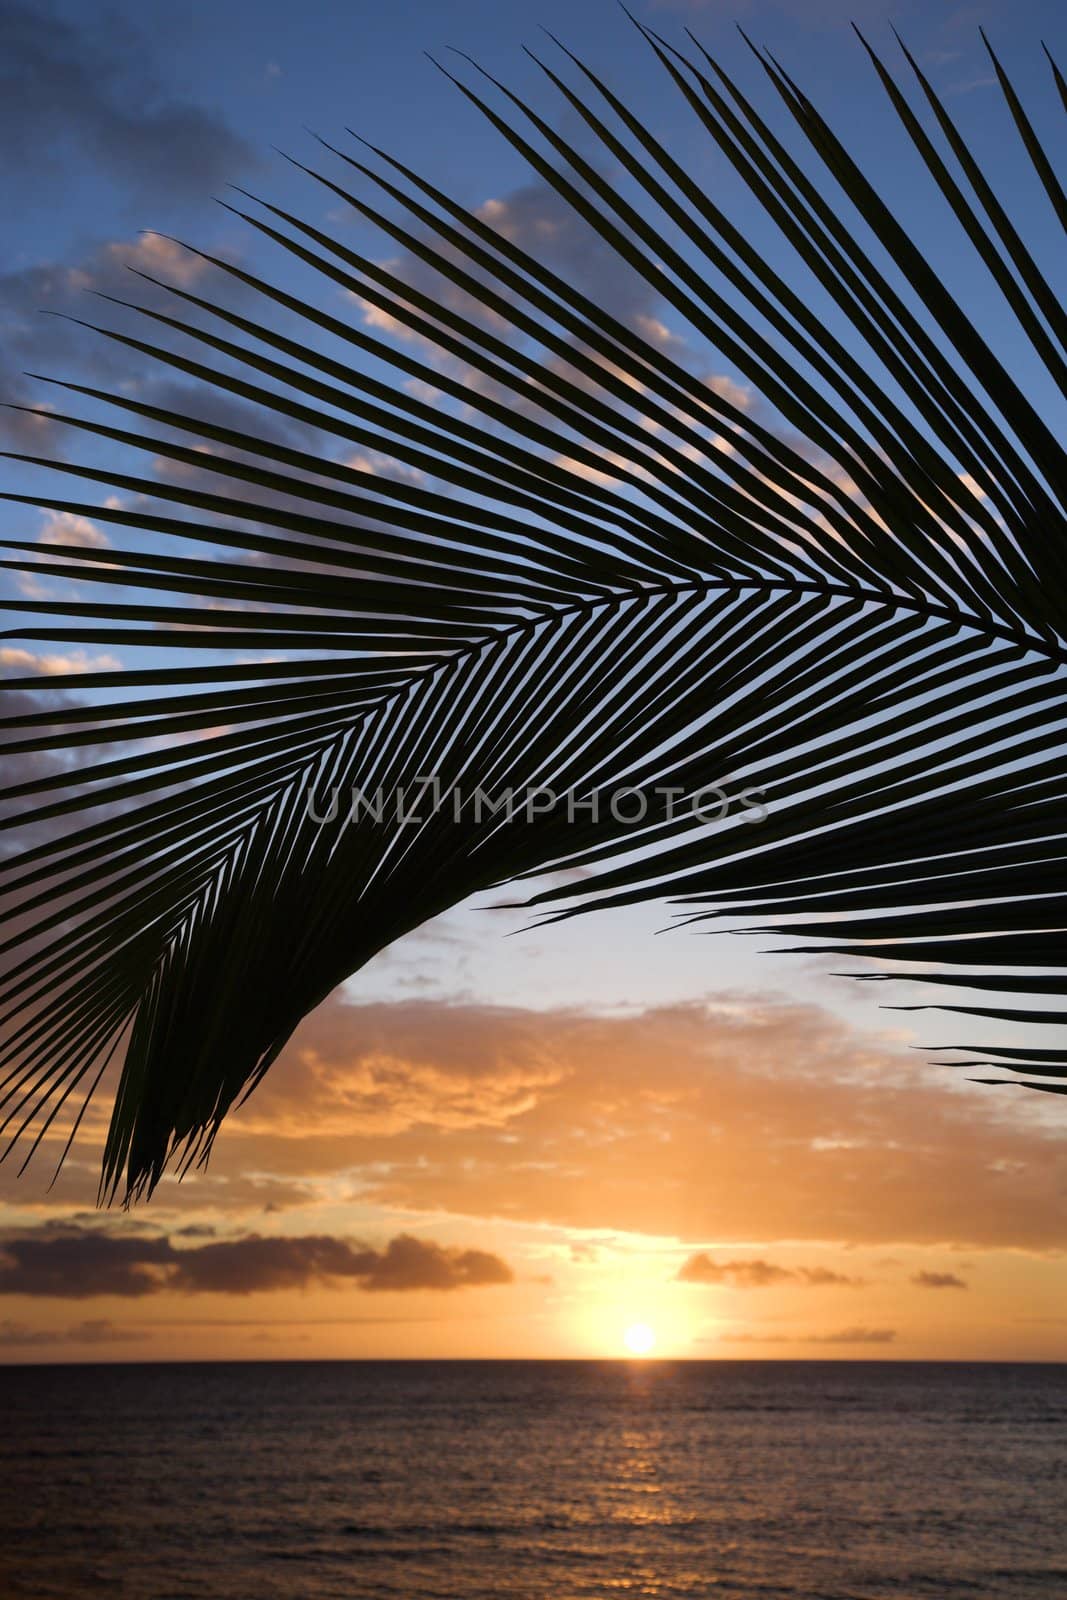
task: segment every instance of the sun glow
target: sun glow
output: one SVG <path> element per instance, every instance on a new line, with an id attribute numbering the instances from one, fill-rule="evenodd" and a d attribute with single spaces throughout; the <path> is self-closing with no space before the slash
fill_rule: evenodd
<path id="1" fill-rule="evenodd" d="M 650 1355 L 656 1344 L 656 1336 L 654 1330 L 645 1322 L 635 1322 L 627 1327 L 624 1334 L 624 1342 L 631 1356 L 638 1357 L 646 1357 Z"/>

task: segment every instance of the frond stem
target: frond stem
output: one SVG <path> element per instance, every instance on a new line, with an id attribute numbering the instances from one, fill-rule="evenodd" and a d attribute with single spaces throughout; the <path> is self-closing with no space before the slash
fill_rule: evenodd
<path id="1" fill-rule="evenodd" d="M 447 653 L 444 660 L 449 663 L 478 653 L 487 645 L 560 618 L 591 613 L 600 608 L 673 595 L 752 592 L 756 594 L 809 594 L 908 611 L 925 618 L 942 621 L 1011 643 L 1022 651 L 1043 655 L 1058 665 L 1067 665 L 1067 644 L 1052 636 L 1037 635 L 1007 623 L 983 618 L 937 601 L 886 591 L 810 580 L 742 579 L 715 577 L 674 583 L 666 582 L 614 595 L 591 596 L 502 626 L 486 636 Z"/>

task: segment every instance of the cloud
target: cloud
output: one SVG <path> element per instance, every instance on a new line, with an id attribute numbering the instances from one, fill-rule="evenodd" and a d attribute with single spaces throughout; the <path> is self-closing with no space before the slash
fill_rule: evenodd
<path id="1" fill-rule="evenodd" d="M 143 382 L 147 359 L 46 312 L 61 312 L 106 322 L 122 314 L 86 297 L 89 290 L 134 298 L 146 289 L 125 270 L 128 265 L 188 288 L 210 271 L 203 261 L 156 233 L 123 238 L 133 207 L 140 224 L 148 206 L 159 227 L 175 226 L 182 208 L 194 204 L 201 213 L 224 182 L 243 179 L 256 161 L 250 149 L 219 114 L 169 86 L 149 44 L 126 15 L 121 30 L 75 20 L 45 4 L 0 0 L 0 133 L 6 158 L 0 173 L 0 195 L 9 211 L 25 217 L 32 237 L 31 207 L 42 197 L 52 213 L 69 195 L 74 228 L 85 228 L 79 212 L 83 194 L 91 194 L 93 213 L 107 219 L 110 237 L 89 247 L 81 238 L 76 252 L 60 247 L 52 260 L 31 260 L 0 274 L 0 363 L 4 370 L 4 399 L 21 405 L 70 410 L 70 396 L 63 401 L 20 376 L 26 369 L 128 390 L 132 382 Z M 28 453 L 54 453 L 65 445 L 64 437 L 38 416 L 9 410 L 0 417 L 3 436 Z M 50 214 L 45 237 L 56 237 Z"/>
<path id="2" fill-rule="evenodd" d="M 238 1295 L 350 1283 L 371 1292 L 444 1291 L 512 1283 L 512 1270 L 499 1256 L 479 1250 L 446 1248 L 433 1241 L 400 1234 L 380 1249 L 328 1235 L 268 1236 L 253 1234 L 176 1248 L 169 1238 L 144 1232 L 53 1222 L 29 1231 L 12 1233 L 0 1240 L 0 1294 L 69 1299 L 109 1296 L 140 1298 L 165 1291 Z"/>
<path id="3" fill-rule="evenodd" d="M 542 1094 L 560 1081 L 563 1071 L 549 1040 L 543 1041 L 540 1015 L 500 1010 L 498 1028 L 467 1027 L 469 1012 L 427 1002 L 354 1008 L 335 1000 L 324 1006 L 302 1040 L 288 1051 L 283 1081 L 266 1082 L 245 1108 L 240 1125 L 243 1132 L 330 1140 L 362 1135 L 386 1139 L 423 1125 L 441 1130 L 502 1127 L 534 1109 Z M 303 1102 L 307 1115 L 298 1123 L 290 1118 L 290 1106 Z"/>
<path id="4" fill-rule="evenodd" d="M 746 1289 L 764 1287 L 790 1279 L 793 1275 L 788 1270 L 763 1260 L 734 1261 L 722 1263 L 714 1262 L 705 1252 L 690 1256 L 677 1273 L 679 1281 L 702 1284 L 725 1284 Z"/>
<path id="5" fill-rule="evenodd" d="M 699 1251 L 709 1239 L 977 1246 L 1053 1250 L 1067 1246 L 1067 1203 L 1056 1123 L 1022 1101 L 965 1084 L 887 1040 L 863 1036 L 820 1007 L 747 994 L 605 1016 L 577 1010 L 533 1010 L 419 999 L 354 1006 L 338 994 L 302 1024 L 280 1061 L 223 1131 L 213 1159 L 217 1177 L 253 1170 L 285 1180 L 349 1182 L 348 1192 L 367 1204 L 561 1225 L 590 1232 L 621 1230 L 677 1238 Z"/>
<path id="6" fill-rule="evenodd" d="M 739 1258 L 845 1273 L 849 1266 L 828 1254 L 845 1243 L 872 1247 L 880 1259 L 906 1245 L 1056 1251 L 1067 1245 L 1067 1210 L 1057 1109 L 966 1084 L 889 1040 L 864 1035 L 821 1008 L 748 993 L 605 1015 L 578 1009 L 530 1009 L 418 998 L 354 1005 L 340 991 L 308 1017 L 252 1097 L 224 1126 L 209 1171 L 182 1185 L 165 1183 L 156 1204 L 198 1214 L 261 1215 L 265 1205 L 302 1206 L 320 1196 L 424 1216 L 440 1213 L 565 1227 L 597 1239 L 620 1231 L 681 1241 L 684 1253 L 704 1252 L 717 1263 Z M 103 1103 L 53 1192 L 42 1197 L 63 1141 L 47 1139 L 25 1179 L 0 1168 L 0 1192 L 15 1201 L 33 1183 L 47 1206 L 90 1204 L 95 1199 Z"/>
<path id="7" fill-rule="evenodd" d="M 819 1267 L 810 1268 L 806 1267 L 797 1269 L 797 1277 L 808 1286 L 839 1286 L 860 1287 L 865 1286 L 865 1280 L 836 1272 L 830 1269 Z"/>
<path id="8" fill-rule="evenodd" d="M 661 343 L 669 333 L 656 318 L 657 298 L 643 278 L 593 230 L 557 191 L 546 182 L 536 179 L 499 198 L 490 198 L 474 209 L 478 218 L 513 245 L 538 257 L 580 291 L 636 327 L 638 318 L 647 318 L 649 333 Z M 405 253 L 384 263 L 404 284 L 498 334 L 508 330 L 508 320 L 484 304 L 481 297 L 453 283 L 413 253 Z M 368 324 L 409 341 L 419 338 L 395 323 L 388 312 L 367 303 L 365 313 Z M 448 246 L 434 240 L 434 250 L 481 282 L 479 269 Z"/>
<path id="9" fill-rule="evenodd" d="M 475 1249 L 447 1250 L 432 1242 L 423 1241 L 408 1235 L 401 1235 L 391 1240 L 383 1253 L 368 1253 L 375 1258 L 364 1270 L 362 1286 L 370 1290 L 383 1291 L 418 1289 L 442 1290 L 509 1283 L 514 1280 L 511 1270 L 497 1255 Z"/>
<path id="10" fill-rule="evenodd" d="M 897 1336 L 896 1329 L 853 1326 L 831 1332 L 806 1334 L 765 1333 L 743 1330 L 736 1333 L 719 1335 L 713 1342 L 756 1344 L 847 1345 L 884 1345 L 894 1342 Z"/>
<path id="11" fill-rule="evenodd" d="M 911 1282 L 918 1287 L 935 1290 L 946 1289 L 967 1289 L 969 1284 L 954 1274 L 947 1272 L 928 1271 L 924 1270 L 919 1272 L 912 1277 Z"/>
<path id="12" fill-rule="evenodd" d="M 134 1298 L 150 1294 L 164 1286 L 173 1250 L 166 1238 L 147 1238 L 137 1233 L 129 1236 L 74 1225 L 54 1224 L 23 1234 L 6 1237 L 0 1244 L 0 1294 L 77 1299 L 100 1295 Z"/>
<path id="13" fill-rule="evenodd" d="M 143 232 L 135 238 L 109 242 L 101 247 L 91 266 L 82 269 L 91 280 L 87 286 L 98 286 L 99 280 L 106 281 L 114 277 L 129 288 L 129 279 L 119 276 L 131 268 L 165 280 L 183 289 L 194 288 L 213 271 L 212 264 L 169 237 L 153 232 Z"/>
<path id="14" fill-rule="evenodd" d="M 95 666 L 110 667 L 119 665 L 115 658 L 107 656 L 92 657 L 81 651 L 40 654 L 12 646 L 1 646 L 0 651 L 0 718 L 53 713 L 78 703 L 66 688 L 76 674 Z M 63 833 L 66 819 L 38 819 L 35 807 L 21 798 L 5 807 L 4 823 L 16 817 L 15 825 L 0 830 L 0 859 Z M 71 754 L 49 751 L 14 754 L 7 750 L 0 758 L 0 782 L 4 787 L 26 781 L 48 778 L 70 767 Z M 6 678 L 36 678 L 41 679 L 41 689 L 6 689 Z M 52 731 L 47 724 L 41 724 L 38 731 Z M 5 960 L 18 959 L 19 951 Z"/>
<path id="15" fill-rule="evenodd" d="M 39 543 L 60 543 L 81 548 L 108 549 L 110 542 L 109 537 L 88 518 L 68 512 L 46 512 L 38 536 Z"/>
<path id="16" fill-rule="evenodd" d="M 96 1346 L 142 1340 L 152 1337 L 146 1330 L 119 1327 L 108 1319 L 89 1319 L 62 1329 L 40 1328 L 4 1318 L 0 1323 L 0 1348 L 9 1349 L 41 1348 L 62 1345 Z"/>
<path id="17" fill-rule="evenodd" d="M 145 41 L 125 15 L 121 28 L 79 23 L 45 5 L 0 0 L 0 31 L 5 44 L 0 63 L 0 131 L 10 183 L 27 186 L 44 172 L 70 164 L 103 172 L 129 193 L 143 199 L 205 200 L 217 184 L 240 175 L 252 162 L 250 149 L 217 113 L 167 88 Z"/>
<path id="18" fill-rule="evenodd" d="M 691 345 L 692 329 L 682 316 L 682 330 L 669 326 L 660 294 L 549 183 L 537 179 L 476 208 L 478 218 L 511 243 L 551 269 L 572 287 L 638 334 L 653 349 L 694 371 L 710 358 L 703 337 Z M 382 262 L 399 282 L 507 343 L 525 344 L 527 335 L 513 326 L 509 315 L 514 296 L 494 280 L 489 285 L 503 302 L 504 310 L 488 306 L 480 293 L 458 285 L 414 253 L 406 252 Z M 470 396 L 478 395 L 506 406 L 508 411 L 546 422 L 538 397 L 517 394 L 479 367 L 443 353 L 433 336 L 410 328 L 391 311 L 353 293 L 366 327 L 409 346 L 463 384 Z M 542 371 L 609 402 L 617 410 L 624 402 L 601 386 L 600 372 L 610 370 L 630 391 L 635 419 L 652 428 L 642 406 L 645 390 L 631 375 L 576 343 L 562 328 L 552 329 L 564 348 L 545 348 L 540 364 Z M 713 392 L 746 410 L 758 403 L 754 389 L 728 374 L 700 373 Z M 438 258 L 459 266 L 477 285 L 487 281 L 481 269 L 435 237 L 426 235 Z M 603 450 L 604 473 L 560 457 L 580 477 L 610 482 L 617 474 L 621 459 Z M 593 362 L 593 374 L 573 365 L 571 353 Z M 559 420 L 548 418 L 554 429 Z"/>
<path id="19" fill-rule="evenodd" d="M 823 1267 L 809 1267 L 787 1268 L 759 1259 L 716 1262 L 705 1252 L 698 1252 L 687 1259 L 677 1273 L 678 1281 L 697 1284 L 720 1285 L 748 1289 L 789 1282 L 815 1287 L 828 1286 L 860 1287 L 864 1281 Z"/>
<path id="20" fill-rule="evenodd" d="M 168 313 L 186 314 L 176 300 L 133 278 L 126 268 L 133 267 L 186 288 L 218 270 L 159 235 L 145 234 L 136 237 L 108 240 L 80 255 L 74 262 L 39 262 L 0 274 L 0 353 L 4 370 L 4 400 L 45 411 L 59 409 L 78 415 L 84 402 L 21 376 L 27 371 L 64 379 L 79 378 L 98 387 L 128 390 L 134 380 L 141 384 L 141 396 L 165 407 L 179 388 L 148 359 L 66 319 L 73 315 L 109 327 L 131 316 L 90 297 L 92 291 L 135 300 L 139 297 Z M 69 443 L 69 430 L 57 428 L 36 411 L 0 412 L 0 423 L 7 437 L 29 453 L 57 453 Z M 197 416 L 215 398 L 193 384 L 182 385 L 186 410 Z M 71 542 L 82 519 L 65 517 L 63 525 L 45 533 Z M 143 387 L 145 373 L 151 369 L 150 394 Z M 139 320 L 133 331 L 144 338 L 146 330 Z M 158 328 L 146 334 L 154 342 Z"/>
<path id="21" fill-rule="evenodd" d="M 888 1344 L 896 1340 L 896 1330 L 887 1328 L 871 1328 L 859 1326 L 846 1328 L 832 1333 L 810 1336 L 805 1342 L 829 1345 Z"/>
<path id="22" fill-rule="evenodd" d="M 68 654 L 51 654 L 39 655 L 16 647 L 1 647 L 0 652 L 0 667 L 18 670 L 22 674 L 37 673 L 45 677 L 58 677 L 73 676 L 86 671 L 109 670 L 118 669 L 121 664 L 116 657 L 106 654 L 89 656 L 85 651 L 76 650 Z"/>

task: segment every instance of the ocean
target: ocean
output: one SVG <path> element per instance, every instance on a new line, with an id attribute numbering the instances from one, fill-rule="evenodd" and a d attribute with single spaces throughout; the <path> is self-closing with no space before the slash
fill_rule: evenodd
<path id="1" fill-rule="evenodd" d="M 3 1367 L 0 1378 L 0 1595 L 38 1600 L 477 1600 L 658 1600 L 681 1597 L 829 1600 L 1010 1600 L 1067 1596 L 1067 1366 L 929 1363 L 655 1362 L 375 1362 Z"/>

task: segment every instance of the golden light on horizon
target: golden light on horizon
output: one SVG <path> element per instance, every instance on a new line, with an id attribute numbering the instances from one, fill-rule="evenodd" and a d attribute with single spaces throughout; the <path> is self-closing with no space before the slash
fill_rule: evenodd
<path id="1" fill-rule="evenodd" d="M 656 1343 L 656 1333 L 646 1322 L 635 1322 L 627 1326 L 624 1335 L 624 1343 L 631 1356 L 641 1358 L 649 1356 L 652 1352 Z"/>

